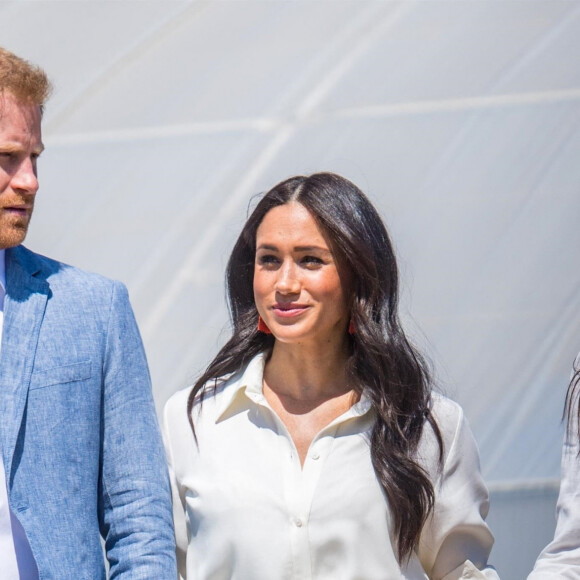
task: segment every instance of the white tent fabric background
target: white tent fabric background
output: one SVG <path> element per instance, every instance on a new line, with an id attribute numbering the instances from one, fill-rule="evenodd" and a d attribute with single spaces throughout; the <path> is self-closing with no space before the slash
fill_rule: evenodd
<path id="1" fill-rule="evenodd" d="M 32 249 L 124 281 L 128 285 L 148 353 L 159 408 L 172 392 L 189 384 L 227 336 L 227 311 L 224 303 L 223 272 L 230 248 L 243 223 L 251 196 L 294 174 L 330 170 L 348 176 L 372 198 L 388 224 L 400 258 L 404 318 L 413 337 L 434 362 L 442 389 L 463 405 L 480 445 L 483 471 L 492 491 L 490 522 L 497 538 L 492 559 L 504 579 L 523 579 L 553 531 L 562 429 L 560 418 L 571 364 L 579 348 L 580 274 L 578 255 L 580 244 L 580 2 L 570 1 L 292 2 L 130 1 L 110 2 L 0 2 L 0 44 L 44 67 L 56 87 L 44 117 L 46 151 L 40 164 L 41 189 L 27 245 Z"/>

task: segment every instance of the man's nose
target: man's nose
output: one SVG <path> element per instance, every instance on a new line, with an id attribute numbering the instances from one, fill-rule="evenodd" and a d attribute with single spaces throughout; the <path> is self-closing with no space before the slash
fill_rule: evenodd
<path id="1" fill-rule="evenodd" d="M 18 167 L 11 180 L 11 185 L 14 190 L 24 193 L 32 194 L 36 194 L 39 187 L 37 175 L 36 164 L 34 160 L 27 158 Z"/>

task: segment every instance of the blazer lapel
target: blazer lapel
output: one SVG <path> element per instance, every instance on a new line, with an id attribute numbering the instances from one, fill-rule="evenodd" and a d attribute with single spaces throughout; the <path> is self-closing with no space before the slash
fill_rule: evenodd
<path id="1" fill-rule="evenodd" d="M 24 412 L 34 363 L 40 330 L 50 290 L 47 281 L 33 276 L 39 272 L 34 263 L 34 255 L 23 248 L 19 247 L 6 250 L 6 293 L 4 305 L 4 318 L 0 359 L 0 433 L 3 458 L 8 486 L 14 452 Z"/>

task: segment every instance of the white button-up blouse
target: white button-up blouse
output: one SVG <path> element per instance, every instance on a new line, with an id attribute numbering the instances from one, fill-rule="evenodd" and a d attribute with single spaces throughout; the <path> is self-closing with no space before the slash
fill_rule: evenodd
<path id="1" fill-rule="evenodd" d="M 262 391 L 264 360 L 260 354 L 240 373 L 233 376 L 192 411 L 198 442 L 194 441 L 186 410 L 190 388 L 176 393 L 166 404 L 164 415 L 164 435 L 172 481 L 179 573 L 186 580 L 361 580 L 498 578 L 493 568 L 484 568 L 494 539 L 484 521 L 488 506 L 488 494 L 480 474 L 477 448 L 459 406 L 442 396 L 435 396 L 433 410 L 444 441 L 444 467 L 438 471 L 438 446 L 430 428 L 426 425 L 419 451 L 420 463 L 430 473 L 436 493 L 435 508 L 422 533 L 418 547 L 406 566 L 400 567 L 395 555 L 390 508 L 371 464 L 368 437 L 374 420 L 369 400 L 363 398 L 316 435 L 302 467 L 289 432 L 266 401 Z"/>

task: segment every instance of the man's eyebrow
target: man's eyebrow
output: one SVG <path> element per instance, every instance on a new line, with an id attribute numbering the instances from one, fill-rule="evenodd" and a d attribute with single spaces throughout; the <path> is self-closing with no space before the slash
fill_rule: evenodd
<path id="1" fill-rule="evenodd" d="M 0 144 L 0 151 L 8 153 L 17 152 L 23 151 L 25 148 L 21 144 L 14 142 L 5 142 Z M 33 148 L 33 152 L 37 154 L 41 154 L 45 149 L 44 145 L 42 143 L 37 147 Z"/>
<path id="2" fill-rule="evenodd" d="M 9 142 L 3 142 L 5 143 L 0 143 L 0 151 L 7 152 L 14 152 L 19 151 L 23 148 L 21 146 L 15 143 Z"/>

